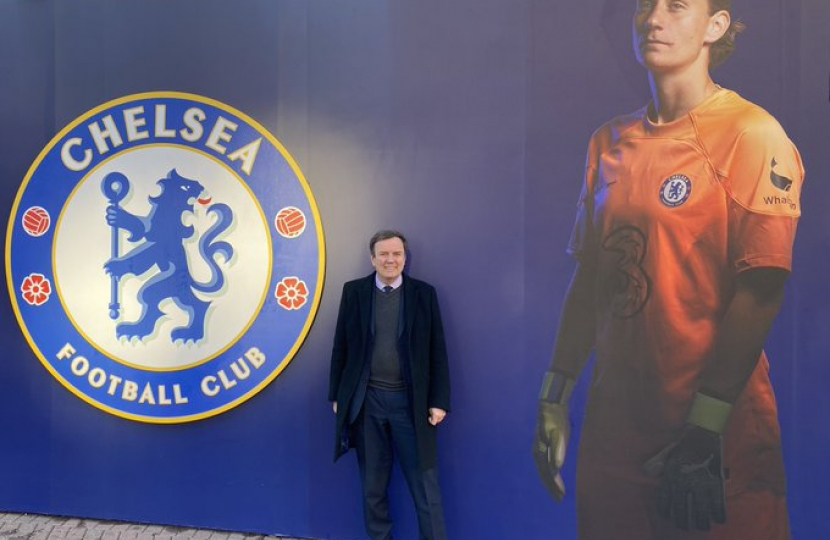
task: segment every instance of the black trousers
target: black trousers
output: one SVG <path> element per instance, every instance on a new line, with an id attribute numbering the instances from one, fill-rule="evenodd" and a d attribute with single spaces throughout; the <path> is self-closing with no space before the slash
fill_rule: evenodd
<path id="1" fill-rule="evenodd" d="M 405 391 L 388 391 L 369 387 L 367 391 L 363 407 L 355 425 L 356 447 L 363 491 L 364 513 L 366 528 L 371 540 L 392 540 L 392 522 L 389 512 L 387 491 L 391 475 L 394 454 L 396 455 L 409 488 L 417 513 L 421 540 L 446 540 L 443 512 L 436 468 L 420 470 L 414 424 L 409 411 L 408 397 Z"/>

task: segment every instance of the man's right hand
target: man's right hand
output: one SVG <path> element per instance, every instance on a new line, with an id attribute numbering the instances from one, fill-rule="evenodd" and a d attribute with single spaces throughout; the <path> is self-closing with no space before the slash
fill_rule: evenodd
<path id="1" fill-rule="evenodd" d="M 540 400 L 539 405 L 533 453 L 539 475 L 547 490 L 557 502 L 561 502 L 565 495 L 565 487 L 560 471 L 564 463 L 570 432 L 569 414 L 567 405 Z"/>
<path id="2" fill-rule="evenodd" d="M 333 402 L 332 403 L 332 408 L 335 415 L 337 412 L 337 402 L 335 401 Z"/>

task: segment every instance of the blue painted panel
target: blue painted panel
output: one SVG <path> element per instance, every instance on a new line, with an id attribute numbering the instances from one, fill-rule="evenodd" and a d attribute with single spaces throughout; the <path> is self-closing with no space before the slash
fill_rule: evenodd
<path id="1" fill-rule="evenodd" d="M 557 506 L 545 496 L 530 457 L 537 387 L 548 361 L 561 300 L 573 265 L 564 253 L 582 177 L 586 142 L 593 129 L 612 116 L 635 109 L 648 99 L 643 75 L 628 51 L 629 2 L 600 0 L 563 4 L 546 1 L 459 0 L 452 2 L 332 2 L 324 0 L 90 0 L 74 2 L 6 0 L 0 4 L 0 219 L 5 227 L 17 189 L 35 157 L 65 124 L 108 100 L 144 91 L 186 91 L 220 100 L 253 117 L 274 134 L 297 160 L 317 199 L 326 233 L 328 256 L 324 294 L 314 326 L 296 358 L 279 378 L 247 403 L 213 418 L 185 425 L 145 425 L 109 415 L 79 400 L 49 375 L 21 336 L 6 293 L 0 294 L 0 427 L 3 433 L 0 509 L 132 520 L 339 539 L 363 537 L 357 471 L 352 458 L 331 464 L 333 419 L 326 398 L 329 354 L 341 283 L 370 271 L 366 241 L 375 229 L 394 225 L 411 238 L 410 271 L 438 287 L 451 356 L 453 411 L 441 433 L 440 465 L 450 537 L 486 540 L 574 538 L 574 497 Z M 784 309 L 773 330 L 768 349 L 781 412 L 794 535 L 821 539 L 830 533 L 825 507 L 830 473 L 823 450 L 828 444 L 827 354 L 830 349 L 830 294 L 825 286 L 830 217 L 821 204 L 830 199 L 830 187 L 822 180 L 830 168 L 830 123 L 826 67 L 814 64 L 829 48 L 830 5 L 823 2 L 760 0 L 736 8 L 750 30 L 741 37 L 735 57 L 716 73 L 719 82 L 763 106 L 779 118 L 802 152 L 808 175 L 794 271 Z M 404 538 L 414 538 L 416 525 L 403 481 L 393 480 L 393 509 Z M 584 411 L 584 387 L 579 387 L 573 417 Z M 564 475 L 569 486 L 575 485 L 573 456 Z"/>

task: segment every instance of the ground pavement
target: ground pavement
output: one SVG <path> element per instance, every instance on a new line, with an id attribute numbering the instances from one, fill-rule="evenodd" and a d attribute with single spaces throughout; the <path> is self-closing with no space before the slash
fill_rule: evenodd
<path id="1" fill-rule="evenodd" d="M 302 540 L 294 537 L 278 537 L 179 527 L 60 517 L 28 514 L 0 513 L 0 540 Z"/>

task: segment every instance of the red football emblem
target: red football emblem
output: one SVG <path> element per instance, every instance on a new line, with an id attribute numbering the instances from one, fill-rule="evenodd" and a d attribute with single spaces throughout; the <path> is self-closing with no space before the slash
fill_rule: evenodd
<path id="1" fill-rule="evenodd" d="M 48 231 L 51 221 L 48 213 L 43 207 L 35 206 L 28 209 L 24 214 L 22 218 L 22 224 L 24 229 L 29 235 L 37 237 L 41 236 Z"/>
<path id="2" fill-rule="evenodd" d="M 282 209 L 277 215 L 275 219 L 275 225 L 280 235 L 286 238 L 295 238 L 299 236 L 304 232 L 306 225 L 306 218 L 303 212 L 299 209 L 295 207 L 290 206 Z"/>

